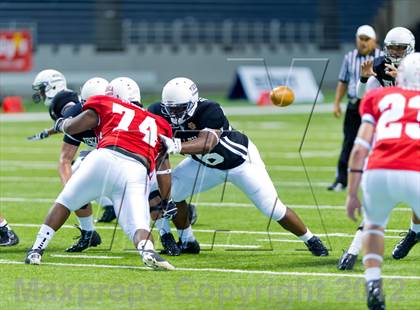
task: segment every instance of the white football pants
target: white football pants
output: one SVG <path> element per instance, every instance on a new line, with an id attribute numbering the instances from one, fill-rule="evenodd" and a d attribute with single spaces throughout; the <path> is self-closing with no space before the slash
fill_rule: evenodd
<path id="1" fill-rule="evenodd" d="M 110 197 L 112 201 L 120 225 L 132 241 L 136 230 L 140 229 L 149 230 L 150 217 L 148 200 L 149 190 L 149 178 L 146 168 L 139 162 L 129 157 L 114 151 L 107 149 L 98 149 L 91 152 L 83 161 L 80 167 L 70 179 L 56 201 L 66 207 L 71 211 L 76 210 L 97 197 L 104 196 Z"/>
<path id="2" fill-rule="evenodd" d="M 385 227 L 388 221 L 390 213 L 397 204 L 404 203 L 411 207 L 417 216 L 420 217 L 420 172 L 405 170 L 377 169 L 365 171 L 362 178 L 363 204 L 364 215 L 365 223 Z"/>

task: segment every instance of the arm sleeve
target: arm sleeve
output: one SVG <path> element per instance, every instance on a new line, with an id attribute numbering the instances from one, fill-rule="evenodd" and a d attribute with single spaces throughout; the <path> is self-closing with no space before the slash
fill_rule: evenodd
<path id="1" fill-rule="evenodd" d="M 69 135 L 65 134 L 63 137 L 63 142 L 67 143 L 71 145 L 78 146 L 81 144 L 81 141 Z"/>
<path id="2" fill-rule="evenodd" d="M 346 54 L 344 57 L 341 67 L 340 72 L 338 77 L 339 81 L 346 83 L 348 83 L 350 78 L 349 74 L 348 65 L 348 60 L 349 54 Z"/>
<path id="3" fill-rule="evenodd" d="M 382 87 L 376 77 L 372 76 L 371 76 L 366 83 L 361 82 L 360 78 L 357 83 L 356 90 L 356 92 L 357 98 L 362 99 L 366 93 L 374 89 L 376 89 L 380 87 Z"/>

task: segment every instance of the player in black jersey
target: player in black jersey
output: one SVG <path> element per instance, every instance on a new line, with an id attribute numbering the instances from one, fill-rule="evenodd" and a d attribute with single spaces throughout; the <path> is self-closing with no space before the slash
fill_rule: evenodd
<path id="1" fill-rule="evenodd" d="M 200 247 L 193 234 L 189 221 L 186 199 L 194 194 L 206 191 L 226 181 L 233 183 L 252 200 L 256 207 L 268 217 L 278 222 L 281 226 L 299 237 L 313 254 L 317 256 L 328 256 L 328 251 L 319 238 L 313 235 L 296 214 L 282 203 L 278 197 L 276 190 L 267 172 L 256 147 L 248 137 L 240 132 L 233 129 L 219 104 L 210 100 L 199 98 L 196 84 L 187 78 L 174 78 L 163 87 L 161 103 L 155 103 L 149 107 L 149 111 L 165 118 L 173 126 L 174 139 L 163 138 L 168 153 L 173 154 L 179 153 L 192 155 L 182 161 L 172 172 L 172 199 L 177 203 L 178 213 L 174 220 L 180 239 L 178 245 L 183 253 L 199 253 Z M 169 223 L 164 219 L 160 219 L 157 224 L 161 235 L 170 233 Z"/>
<path id="2" fill-rule="evenodd" d="M 361 99 L 367 91 L 380 87 L 395 86 L 395 80 L 397 73 L 397 69 L 399 64 L 404 57 L 409 54 L 414 53 L 415 49 L 415 39 L 411 31 L 403 27 L 395 27 L 388 32 L 384 40 L 384 56 L 377 57 L 372 61 L 367 61 L 361 65 L 361 75 L 360 80 L 357 85 L 357 97 Z"/>
<path id="3" fill-rule="evenodd" d="M 381 87 L 395 86 L 398 66 L 404 57 L 415 52 L 415 39 L 411 31 L 403 27 L 395 27 L 388 32 L 384 40 L 384 56 L 377 57 L 372 61 L 367 61 L 361 65 L 361 77 L 357 85 L 357 94 L 358 98 L 362 99 L 365 93 L 371 90 Z M 420 241 L 420 218 L 419 220 L 413 212 L 411 227 L 406 235 L 396 246 L 392 254 L 395 259 L 400 259 L 406 256 L 413 246 Z M 338 264 L 338 269 L 343 270 L 352 270 L 356 262 L 362 246 L 362 232 L 364 223 L 362 222 L 359 226 L 348 251 L 347 249 L 340 258 Z"/>
<path id="4" fill-rule="evenodd" d="M 75 116 L 81 112 L 81 103 L 77 93 L 66 88 L 66 82 L 64 76 L 56 70 L 44 70 L 39 73 L 34 81 L 33 88 L 36 92 L 34 96 L 39 102 L 42 98 L 45 104 L 49 107 L 49 114 L 53 120 L 63 117 Z M 59 172 L 62 183 L 65 184 L 79 165 L 88 152 L 82 151 L 76 161 L 72 164 L 74 158 L 81 143 L 82 142 L 91 147 L 95 147 L 97 143 L 97 139 L 95 133 L 91 130 L 72 136 L 64 135 L 59 164 Z M 101 238 L 94 228 L 91 205 L 89 204 L 75 212 L 80 224 L 81 235 L 77 242 L 71 247 L 65 250 L 68 252 L 80 252 L 91 246 L 98 246 L 101 242 Z M 82 88 L 82 99 L 86 99 L 92 95 L 104 93 L 108 82 L 101 78 L 94 78 L 87 81 Z M 28 138 L 31 140 L 41 140 L 56 132 L 50 129 Z M 112 206 L 112 202 L 108 199 L 104 197 L 98 202 L 104 206 Z M 50 88 L 50 91 L 45 91 Z"/>

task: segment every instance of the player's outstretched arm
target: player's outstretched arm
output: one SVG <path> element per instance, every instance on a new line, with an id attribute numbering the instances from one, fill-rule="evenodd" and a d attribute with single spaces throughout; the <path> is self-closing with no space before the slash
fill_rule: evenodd
<path id="1" fill-rule="evenodd" d="M 54 129 L 53 126 L 52 128 L 46 129 L 45 129 L 39 133 L 29 137 L 27 137 L 28 140 L 33 141 L 38 141 L 47 138 L 52 135 L 56 134 L 57 133 Z"/>
<path id="2" fill-rule="evenodd" d="M 54 125 L 54 129 L 59 132 L 62 132 L 67 134 L 72 135 L 83 132 L 90 129 L 97 127 L 99 122 L 99 118 L 97 112 L 93 110 L 88 109 L 77 116 L 73 118 L 59 118 Z"/>
<path id="3" fill-rule="evenodd" d="M 72 174 L 72 168 L 71 170 L 72 162 L 77 152 L 78 148 L 79 147 L 65 142 L 64 141 L 61 150 L 59 162 L 59 166 L 58 168 L 61 181 L 64 186 L 70 178 Z"/>

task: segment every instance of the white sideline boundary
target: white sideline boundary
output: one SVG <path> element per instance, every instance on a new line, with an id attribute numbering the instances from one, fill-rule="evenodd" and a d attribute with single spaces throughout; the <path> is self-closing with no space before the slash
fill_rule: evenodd
<path id="1" fill-rule="evenodd" d="M 253 274 L 265 275 L 284 276 L 316 277 L 337 277 L 360 278 L 364 278 L 363 274 L 334 273 L 322 273 L 300 272 L 283 272 L 279 271 L 257 270 L 230 269 L 214 268 L 186 268 L 180 267 L 175 269 L 175 272 L 179 271 L 194 272 L 203 272 L 226 273 Z M 47 262 L 43 262 L 42 265 L 62 267 L 88 267 L 92 268 L 115 269 L 123 269 L 150 270 L 150 269 L 146 267 L 122 265 L 87 264 L 56 263 Z M 420 280 L 420 276 L 385 275 L 381 278 L 390 279 Z M 0 264 L 7 265 L 23 265 L 23 262 L 8 260 L 0 260 Z M 38 268 L 35 265 L 34 268 Z"/>
<path id="2" fill-rule="evenodd" d="M 84 259 L 121 259 L 124 257 L 120 256 L 104 256 L 86 255 L 75 255 L 67 254 L 69 255 L 63 254 L 51 254 L 50 257 L 61 258 L 65 258 Z"/>

